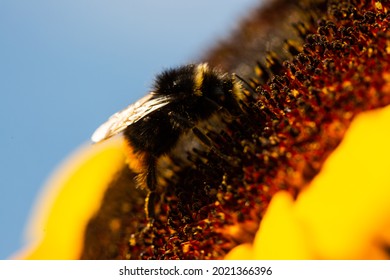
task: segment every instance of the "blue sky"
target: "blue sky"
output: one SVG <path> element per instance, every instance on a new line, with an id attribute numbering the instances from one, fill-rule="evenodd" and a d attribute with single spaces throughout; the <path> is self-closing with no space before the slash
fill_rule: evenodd
<path id="1" fill-rule="evenodd" d="M 258 0 L 198 0 L 194 1 L 160 0 L 131 1 L 61 0 L 54 1 L 46 0 L 0 0 L 0 117 L 1 121 L 0 192 L 0 259 L 4 259 L 23 246 L 23 231 L 36 198 L 44 182 L 69 154 L 89 139 L 94 129 L 113 113 L 125 107 L 147 93 L 155 75 L 163 69 L 183 64 L 195 59 L 217 40 L 227 34 L 235 24 Z"/>

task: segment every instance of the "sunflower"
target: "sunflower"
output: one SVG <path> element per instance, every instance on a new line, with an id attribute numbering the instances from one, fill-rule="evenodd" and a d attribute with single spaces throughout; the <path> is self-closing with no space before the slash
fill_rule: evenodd
<path id="1" fill-rule="evenodd" d="M 390 195 L 387 169 L 390 107 L 389 64 L 390 60 L 389 3 L 384 1 L 274 0 L 252 12 L 229 39 L 221 42 L 201 59 L 225 72 L 234 73 L 242 83 L 248 101 L 242 104 L 244 113 L 234 119 L 225 119 L 222 131 L 206 125 L 207 135 L 220 154 L 228 155 L 232 162 L 225 163 L 213 150 L 194 149 L 187 156 L 189 164 L 183 165 L 178 154 L 167 156 L 165 169 L 161 170 L 158 179 L 161 186 L 156 218 L 151 225 L 144 212 L 145 191 L 136 187 L 133 173 L 127 166 L 126 150 L 120 137 L 87 148 L 77 153 L 49 185 L 59 190 L 54 199 L 42 203 L 45 218 L 35 223 L 41 233 L 39 244 L 19 256 L 26 258 L 41 259 L 267 259 L 385 259 L 389 257 L 390 236 L 389 203 Z"/>

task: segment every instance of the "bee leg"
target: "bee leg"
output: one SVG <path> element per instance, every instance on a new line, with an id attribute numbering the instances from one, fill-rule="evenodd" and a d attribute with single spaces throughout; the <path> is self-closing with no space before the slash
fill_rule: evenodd
<path id="1" fill-rule="evenodd" d="M 152 225 L 155 218 L 155 209 L 154 211 L 156 201 L 157 199 L 157 195 L 155 191 L 149 191 L 145 201 L 145 207 L 146 217 Z"/>
<path id="2" fill-rule="evenodd" d="M 154 220 L 155 216 L 155 204 L 157 199 L 156 192 L 156 187 L 157 183 L 156 176 L 156 161 L 154 157 L 150 157 L 147 162 L 147 166 L 146 183 L 147 186 L 149 191 L 145 201 L 145 209 L 146 215 L 149 220 Z"/>
<path id="3" fill-rule="evenodd" d="M 192 130 L 194 134 L 201 142 L 207 146 L 220 158 L 226 162 L 230 165 L 237 167 L 239 165 L 233 160 L 232 160 L 227 156 L 223 154 L 216 148 L 212 142 L 212 140 L 198 129 L 194 123 L 190 119 L 186 119 L 182 117 L 178 114 L 173 113 L 175 112 L 171 112 L 170 111 L 169 116 L 174 117 L 175 120 L 179 122 L 182 126 L 186 127 Z"/>
<path id="4" fill-rule="evenodd" d="M 238 163 L 237 163 L 229 157 L 223 154 L 219 151 L 217 149 L 213 144 L 209 137 L 208 137 L 203 133 L 196 127 L 194 126 L 192 129 L 193 132 L 196 137 L 207 146 L 220 158 L 229 164 L 229 165 L 238 166 Z"/>

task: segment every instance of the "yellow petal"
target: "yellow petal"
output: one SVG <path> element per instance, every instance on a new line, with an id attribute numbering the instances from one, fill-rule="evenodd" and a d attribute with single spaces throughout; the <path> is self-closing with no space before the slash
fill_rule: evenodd
<path id="1" fill-rule="evenodd" d="M 379 248 L 383 245 L 385 234 L 389 235 L 390 225 L 390 133 L 390 106 L 386 108 L 364 113 L 358 116 L 353 122 L 340 146 L 328 159 L 321 172 L 314 180 L 308 189 L 299 196 L 296 204 L 295 211 L 298 219 L 302 220 L 313 247 L 317 253 L 315 257 L 329 259 L 361 259 L 386 257 Z"/>
<path id="2" fill-rule="evenodd" d="M 14 256 L 14 258 L 33 259 L 78 259 L 83 246 L 84 236 L 84 230 L 89 220 L 98 209 L 105 191 L 110 182 L 115 175 L 125 164 L 122 141 L 120 138 L 114 138 L 107 141 L 93 145 L 89 144 L 83 147 L 67 160 L 46 185 L 43 193 L 37 204 L 36 209 L 30 224 L 28 234 L 30 246 Z"/>
<path id="3" fill-rule="evenodd" d="M 266 215 L 261 224 L 261 228 L 258 232 L 255 239 L 254 246 L 256 248 L 255 255 L 255 259 L 307 259 L 311 256 L 309 247 L 305 238 L 304 230 L 297 220 L 293 212 L 294 204 L 293 199 L 289 193 L 283 191 L 276 194 L 272 200 Z"/>
<path id="4" fill-rule="evenodd" d="M 273 198 L 261 223 L 253 245 L 238 246 L 228 254 L 229 259 L 241 259 L 245 256 L 252 256 L 256 259 L 385 259 L 390 257 L 385 251 L 385 247 L 389 248 L 390 238 L 390 105 L 388 107 L 360 114 L 352 123 L 342 142 L 326 161 L 321 171 L 306 189 L 300 193 L 296 201 L 287 192 L 279 192 Z"/>
<path id="5" fill-rule="evenodd" d="M 246 243 L 238 246 L 237 246 L 230 251 L 225 257 L 226 260 L 248 260 L 255 259 L 254 253 L 253 246 L 254 245 Z"/>

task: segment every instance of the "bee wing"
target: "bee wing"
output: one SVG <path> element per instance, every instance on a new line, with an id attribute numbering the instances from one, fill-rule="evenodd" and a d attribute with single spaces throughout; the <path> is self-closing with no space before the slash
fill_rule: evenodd
<path id="1" fill-rule="evenodd" d="M 107 122 L 103 123 L 92 135 L 91 140 L 96 143 L 109 138 L 121 132 L 125 129 L 130 125 L 138 121 L 152 112 L 160 108 L 165 106 L 170 103 L 171 98 L 168 96 L 163 96 L 155 97 L 154 93 L 150 93 L 150 94 L 137 101 L 136 103 L 130 105 L 125 109 L 116 113 L 109 118 Z"/>

